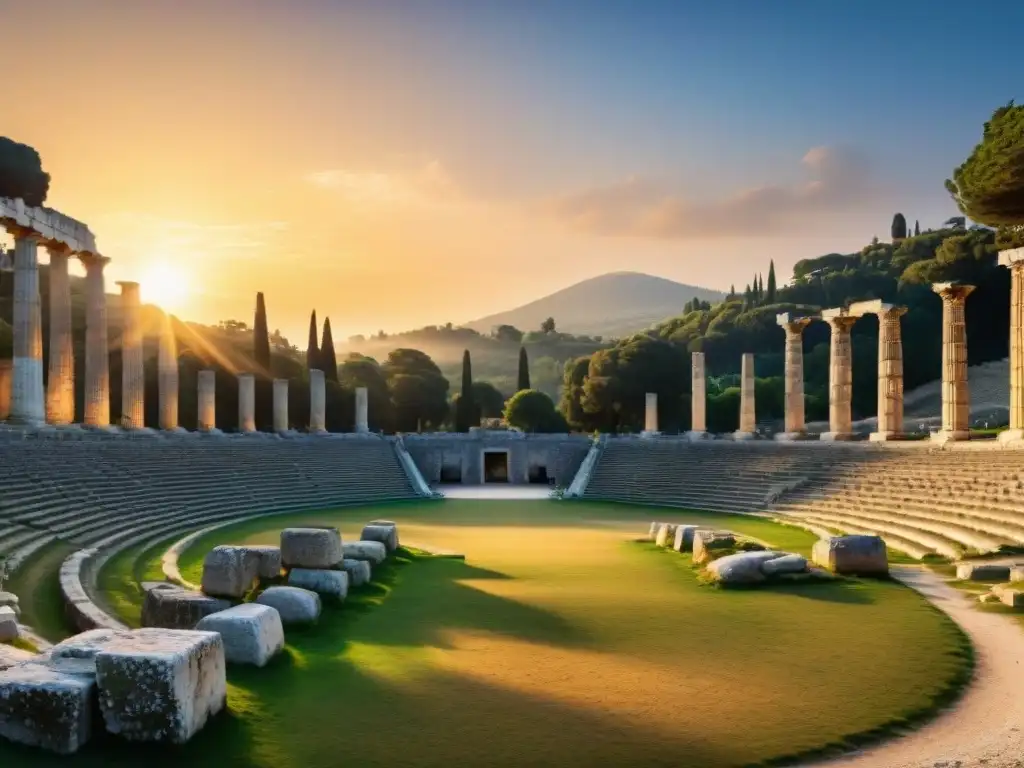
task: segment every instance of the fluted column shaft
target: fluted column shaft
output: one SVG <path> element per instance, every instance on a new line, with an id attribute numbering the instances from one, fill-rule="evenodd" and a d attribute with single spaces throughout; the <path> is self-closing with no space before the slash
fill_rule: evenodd
<path id="1" fill-rule="evenodd" d="M 84 423 L 90 426 L 105 427 L 110 425 L 109 388 L 109 367 L 105 281 L 103 271 L 109 259 L 94 255 L 82 255 L 82 261 L 86 271 L 86 342 Z"/>
<path id="2" fill-rule="evenodd" d="M 365 433 L 369 432 L 368 417 L 368 391 L 366 387 L 357 387 L 355 390 L 355 406 L 356 410 L 355 417 L 355 429 L 357 433 Z"/>
<path id="3" fill-rule="evenodd" d="M 932 289 L 943 299 L 942 393 L 942 430 L 934 436 L 940 440 L 963 440 L 969 437 L 970 402 L 967 367 L 967 347 L 965 313 L 965 302 L 975 286 L 952 283 L 934 284 Z"/>
<path id="4" fill-rule="evenodd" d="M 40 424 L 45 421 L 45 400 L 43 384 L 42 337 L 37 247 L 39 238 L 33 231 L 18 229 L 13 232 L 15 239 L 15 261 L 13 323 L 13 353 L 11 419 L 22 423 Z"/>
<path id="5" fill-rule="evenodd" d="M 12 380 L 12 370 L 13 368 L 11 360 L 0 360 L 0 420 L 5 421 L 9 419 L 11 408 Z"/>
<path id="6" fill-rule="evenodd" d="M 216 429 L 216 401 L 215 394 L 216 383 L 215 372 L 211 370 L 201 370 L 198 374 L 198 422 L 197 426 L 199 431 L 212 431 Z"/>
<path id="7" fill-rule="evenodd" d="M 1018 248 L 999 252 L 999 264 L 1010 269 L 1011 286 L 1010 305 L 1010 327 L 1009 350 L 1010 373 L 1009 428 L 998 436 L 1001 442 L 1018 442 L 1024 440 L 1024 248 Z"/>
<path id="8" fill-rule="evenodd" d="M 872 439 L 879 440 L 898 436 L 903 433 L 904 401 L 903 354 L 900 317 L 907 311 L 905 307 L 887 307 L 877 313 L 879 325 L 878 362 L 878 403 L 877 430 Z"/>
<path id="9" fill-rule="evenodd" d="M 743 353 L 741 364 L 741 395 L 739 421 L 739 428 L 735 434 L 737 439 L 747 439 L 753 437 L 756 430 L 755 374 L 754 355 L 750 353 Z"/>
<path id="10" fill-rule="evenodd" d="M 47 421 L 54 424 L 71 424 L 74 420 L 74 360 L 72 332 L 69 270 L 69 251 L 57 248 L 49 248 L 50 310 L 50 337 L 49 368 L 46 397 L 46 409 Z"/>
<path id="11" fill-rule="evenodd" d="M 163 317 L 158 352 L 159 427 L 164 430 L 175 430 L 179 428 L 179 373 L 176 341 L 170 316 L 165 313 Z"/>
<path id="12" fill-rule="evenodd" d="M 121 287 L 121 309 L 122 329 L 121 344 L 122 366 L 122 426 L 128 429 L 140 429 L 144 427 L 144 358 L 141 313 L 140 287 L 137 282 L 120 281 L 116 284 Z"/>
<path id="13" fill-rule="evenodd" d="M 289 384 L 288 379 L 275 379 L 273 383 L 273 426 L 275 432 L 280 433 L 288 431 L 289 427 L 288 406 Z"/>
<path id="14" fill-rule="evenodd" d="M 706 378 L 705 357 L 703 352 L 692 352 L 691 357 L 691 432 L 695 434 L 704 433 L 706 429 Z"/>
<path id="15" fill-rule="evenodd" d="M 803 333 L 811 318 L 801 318 L 785 323 L 783 327 L 786 334 L 784 363 L 785 367 L 784 392 L 785 434 L 795 437 L 801 435 L 806 431 L 803 347 Z"/>
<path id="16" fill-rule="evenodd" d="M 829 432 L 822 435 L 822 440 L 843 440 L 852 438 L 852 349 L 851 330 L 858 318 L 853 316 L 840 315 L 826 318 L 831 330 L 829 381 Z"/>
<path id="17" fill-rule="evenodd" d="M 241 374 L 237 376 L 239 388 L 238 396 L 239 410 L 239 432 L 250 433 L 256 431 L 255 418 L 255 378 L 253 374 Z"/>
<path id="18" fill-rule="evenodd" d="M 310 433 L 322 433 L 326 431 L 326 395 L 325 376 L 323 371 L 318 369 L 311 369 L 309 373 L 310 381 L 310 416 L 309 429 Z"/>
<path id="19" fill-rule="evenodd" d="M 658 433 L 658 402 L 657 393 L 645 393 L 645 422 L 644 431 L 648 433 Z"/>

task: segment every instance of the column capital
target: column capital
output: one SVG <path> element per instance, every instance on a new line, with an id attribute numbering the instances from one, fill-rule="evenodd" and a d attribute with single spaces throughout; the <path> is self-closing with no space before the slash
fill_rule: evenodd
<path id="1" fill-rule="evenodd" d="M 86 269 L 95 268 L 97 267 L 102 270 L 112 259 L 97 254 L 86 252 L 80 252 L 76 255 Z"/>
<path id="2" fill-rule="evenodd" d="M 63 257 L 66 258 L 70 257 L 72 253 L 70 248 L 65 244 L 55 241 L 48 241 L 45 245 L 47 251 L 51 259 Z"/>
<path id="3" fill-rule="evenodd" d="M 794 316 L 788 313 L 780 313 L 776 315 L 776 323 L 790 334 L 801 336 L 805 328 L 812 322 L 813 318 L 804 316 Z"/>
<path id="4" fill-rule="evenodd" d="M 880 320 L 887 317 L 900 317 L 908 312 L 908 307 L 900 305 L 883 304 L 881 308 L 875 312 Z"/>
<path id="5" fill-rule="evenodd" d="M 1003 250 L 998 253 L 998 264 L 1005 267 L 1014 268 L 1024 265 L 1024 247 Z"/>
<path id="6" fill-rule="evenodd" d="M 17 224 L 10 220 L 0 220 L 0 225 L 2 225 L 11 236 L 17 239 L 28 239 L 35 240 L 37 243 L 43 240 L 42 235 L 33 229 L 28 227 Z"/>
<path id="7" fill-rule="evenodd" d="M 835 315 L 827 318 L 825 317 L 822 318 L 830 327 L 836 333 L 848 334 L 859 318 L 858 316 L 853 316 L 852 315 Z"/>
<path id="8" fill-rule="evenodd" d="M 957 282 L 932 283 L 932 290 L 942 298 L 944 302 L 948 302 L 952 304 L 962 304 L 966 299 L 976 288 L 976 286 Z"/>

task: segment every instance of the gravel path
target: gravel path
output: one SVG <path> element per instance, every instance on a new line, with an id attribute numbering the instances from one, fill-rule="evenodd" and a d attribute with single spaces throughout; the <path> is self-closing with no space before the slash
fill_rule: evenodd
<path id="1" fill-rule="evenodd" d="M 947 585 L 938 575 L 925 568 L 894 568 L 894 576 L 920 592 L 957 622 L 969 636 L 975 650 L 976 660 L 975 677 L 962 698 L 932 721 L 907 735 L 849 755 L 815 764 L 829 768 L 1024 768 L 1024 630 L 1004 615 L 976 610 L 967 594 Z"/>

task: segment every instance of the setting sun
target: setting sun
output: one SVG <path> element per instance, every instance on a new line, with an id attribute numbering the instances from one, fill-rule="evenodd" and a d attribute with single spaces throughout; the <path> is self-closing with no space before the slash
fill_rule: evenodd
<path id="1" fill-rule="evenodd" d="M 154 304 L 168 311 L 178 311 L 188 304 L 190 288 L 188 275 L 180 268 L 167 262 L 161 262 L 150 265 L 141 275 L 140 279 L 143 301 Z"/>

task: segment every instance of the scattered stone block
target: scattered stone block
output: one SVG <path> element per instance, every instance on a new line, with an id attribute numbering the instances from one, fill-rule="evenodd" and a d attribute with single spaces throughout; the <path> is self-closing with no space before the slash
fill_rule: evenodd
<path id="1" fill-rule="evenodd" d="M 693 563 L 702 564 L 713 559 L 713 552 L 734 547 L 736 543 L 735 535 L 725 532 L 706 530 L 696 530 L 693 536 Z"/>
<path id="2" fill-rule="evenodd" d="M 264 604 L 246 603 L 205 617 L 197 624 L 197 630 L 219 633 L 223 641 L 225 658 L 228 663 L 244 664 L 262 667 L 284 648 L 285 640 L 281 617 L 277 609 Z"/>
<path id="3" fill-rule="evenodd" d="M 18 596 L 10 592 L 0 591 L 0 607 L 8 607 L 12 608 L 18 618 L 20 618 L 20 604 Z"/>
<path id="4" fill-rule="evenodd" d="M 675 531 L 673 544 L 672 546 L 675 551 L 682 553 L 692 551 L 694 531 L 698 530 L 698 526 L 694 525 L 677 525 Z"/>
<path id="5" fill-rule="evenodd" d="M 652 541 L 656 539 L 658 531 L 663 524 L 663 523 L 656 521 L 651 522 L 648 535 L 648 539 Z"/>
<path id="6" fill-rule="evenodd" d="M 92 716 L 95 703 L 95 681 L 89 676 L 64 673 L 46 664 L 28 662 L 12 666 L 0 673 L 0 735 L 14 742 L 41 748 L 60 754 L 73 754 L 89 740 L 92 728 Z"/>
<path id="7" fill-rule="evenodd" d="M 116 639 L 96 654 L 96 680 L 99 691 L 99 703 L 107 731 L 131 741 L 186 743 L 226 704 L 226 666 L 223 640 L 218 633 L 160 629 L 141 629 Z"/>
<path id="8" fill-rule="evenodd" d="M 389 554 L 396 551 L 399 545 L 398 530 L 394 524 L 388 525 L 378 525 L 370 524 L 363 528 L 360 538 L 363 541 L 380 542 L 384 544 Z"/>
<path id="9" fill-rule="evenodd" d="M 1015 565 L 1010 567 L 1008 580 L 1011 582 L 1019 582 L 1024 581 L 1024 566 L 1019 565 Z"/>
<path id="10" fill-rule="evenodd" d="M 256 603 L 272 607 L 278 611 L 283 624 L 302 624 L 315 622 L 319 617 L 321 609 L 321 603 L 318 593 L 309 590 L 291 586 L 273 586 L 263 591 L 256 599 Z"/>
<path id="11" fill-rule="evenodd" d="M 345 571 L 293 568 L 289 574 L 289 585 L 313 591 L 321 595 L 327 595 L 342 600 L 346 599 L 348 588 L 348 576 Z"/>
<path id="12" fill-rule="evenodd" d="M 663 523 L 659 528 L 655 538 L 655 544 L 660 547 L 669 547 L 674 540 L 675 532 L 678 526 L 671 524 Z"/>
<path id="13" fill-rule="evenodd" d="M 370 582 L 372 574 L 370 561 L 354 559 L 345 559 L 342 563 L 341 567 L 348 575 L 350 586 L 358 586 Z"/>
<path id="14" fill-rule="evenodd" d="M 812 560 L 816 564 L 843 575 L 876 576 L 888 574 L 887 550 L 884 542 L 879 536 L 867 535 L 848 535 L 823 538 L 815 543 L 812 550 Z"/>
<path id="15" fill-rule="evenodd" d="M 772 558 L 762 564 L 762 572 L 767 576 L 773 576 L 788 573 L 803 573 L 808 571 L 808 560 L 799 554 L 785 554 L 777 558 Z"/>
<path id="16" fill-rule="evenodd" d="M 204 559 L 201 584 L 202 591 L 208 595 L 236 599 L 241 599 L 257 585 L 259 573 L 259 555 L 251 549 L 226 545 L 216 547 L 208 553 Z"/>
<path id="17" fill-rule="evenodd" d="M 722 557 L 709 563 L 705 572 L 717 581 L 724 584 L 736 585 L 757 584 L 765 581 L 766 577 L 762 571 L 762 566 L 771 560 L 782 557 L 784 553 L 768 551 L 757 551 L 755 552 L 741 552 Z"/>
<path id="18" fill-rule="evenodd" d="M 0 644 L 0 671 L 4 670 L 21 663 L 37 658 L 37 654 L 10 645 Z"/>
<path id="19" fill-rule="evenodd" d="M 959 580 L 982 581 L 1011 581 L 1011 567 L 1007 565 L 963 562 L 956 565 L 956 576 Z"/>
<path id="20" fill-rule="evenodd" d="M 245 549 L 255 553 L 258 559 L 258 578 L 268 580 L 277 578 L 281 575 L 282 565 L 282 557 L 280 547 L 265 545 L 245 546 Z"/>
<path id="21" fill-rule="evenodd" d="M 367 525 L 367 527 L 389 527 L 393 529 L 394 533 L 394 549 L 397 549 L 400 545 L 398 527 L 396 522 L 388 520 L 372 520 Z M 367 537 L 361 536 L 362 540 Z"/>
<path id="22" fill-rule="evenodd" d="M 46 654 L 47 663 L 60 671 L 78 674 L 95 675 L 95 657 L 98 652 L 115 640 L 129 634 L 127 630 L 101 629 L 87 631 L 71 637 L 53 646 Z"/>
<path id="23" fill-rule="evenodd" d="M 205 616 L 231 607 L 231 603 L 226 600 L 209 596 L 170 584 L 161 584 L 145 592 L 141 621 L 143 627 L 150 627 L 170 629 L 191 630 Z"/>
<path id="24" fill-rule="evenodd" d="M 378 541 L 362 541 L 354 543 L 344 543 L 343 548 L 344 559 L 353 560 L 364 560 L 376 565 L 381 563 L 387 558 L 387 550 L 385 544 Z"/>
<path id="25" fill-rule="evenodd" d="M 992 592 L 1003 604 L 1013 608 L 1017 608 L 1024 607 L 1024 590 L 1014 588 L 1004 585 L 997 585 L 993 587 Z"/>
<path id="26" fill-rule="evenodd" d="M 12 607 L 0 607 L 0 642 L 11 642 L 19 637 L 18 617 Z"/>
<path id="27" fill-rule="evenodd" d="M 337 528 L 288 528 L 281 532 L 281 552 L 282 564 L 289 568 L 324 569 L 330 568 L 341 562 L 344 558 L 340 533 Z"/>

